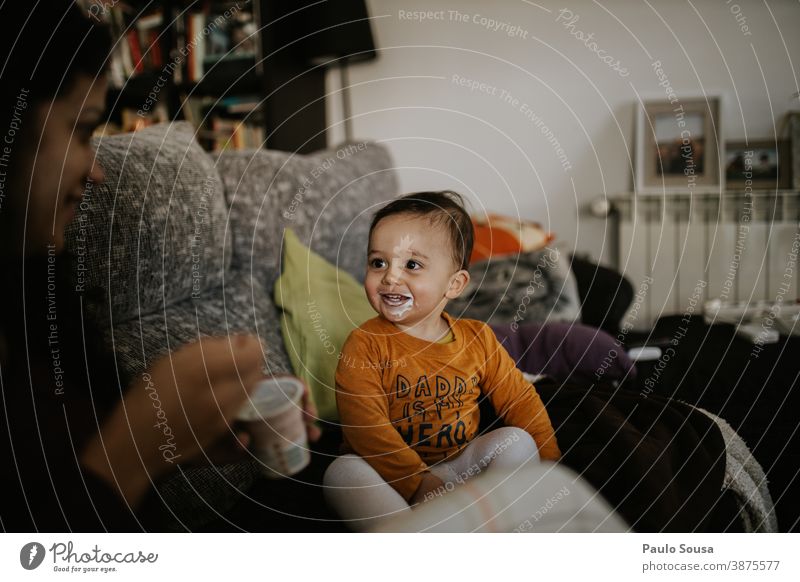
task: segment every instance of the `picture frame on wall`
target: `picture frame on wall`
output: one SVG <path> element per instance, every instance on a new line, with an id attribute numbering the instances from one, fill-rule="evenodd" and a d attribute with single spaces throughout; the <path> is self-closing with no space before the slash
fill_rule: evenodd
<path id="1" fill-rule="evenodd" d="M 720 171 L 724 157 L 724 142 L 721 135 L 720 117 L 721 99 L 717 97 L 703 97 L 690 99 L 647 101 L 637 107 L 635 151 L 634 188 L 638 194 L 657 194 L 667 192 L 700 193 L 717 192 L 724 188 L 724 173 Z"/>
<path id="2" fill-rule="evenodd" d="M 791 148 L 789 140 L 764 139 L 766 140 L 732 141 L 726 144 L 725 166 L 726 188 L 730 190 L 744 190 L 748 187 L 755 189 L 791 189 Z"/>

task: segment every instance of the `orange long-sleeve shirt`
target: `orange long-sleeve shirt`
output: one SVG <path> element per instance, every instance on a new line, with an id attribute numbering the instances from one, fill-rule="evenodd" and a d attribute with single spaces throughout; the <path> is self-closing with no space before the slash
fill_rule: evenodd
<path id="1" fill-rule="evenodd" d="M 560 454 L 549 417 L 534 386 L 526 381 L 505 349 L 485 323 L 466 319 L 455 320 L 443 312 L 455 339 L 448 343 L 433 343 L 407 335 L 381 316 L 371 319 L 350 334 L 343 348 L 336 374 L 336 397 L 346 448 L 362 457 L 407 500 L 412 497 L 429 465 L 455 455 L 475 437 L 479 427 L 479 397 L 486 395 L 505 424 L 526 430 L 535 440 L 542 459 L 557 460 Z"/>

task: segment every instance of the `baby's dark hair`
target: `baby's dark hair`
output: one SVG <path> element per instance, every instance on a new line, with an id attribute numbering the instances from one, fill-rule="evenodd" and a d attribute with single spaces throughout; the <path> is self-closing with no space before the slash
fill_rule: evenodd
<path id="1" fill-rule="evenodd" d="M 463 197 L 458 193 L 451 191 L 439 191 L 437 192 L 423 192 L 408 194 L 390 202 L 375 213 L 369 231 L 370 238 L 373 231 L 381 220 L 390 216 L 402 214 L 427 218 L 432 225 L 442 225 L 448 230 L 453 261 L 461 269 L 468 269 L 473 246 L 474 234 L 472 222 L 465 209 Z"/>

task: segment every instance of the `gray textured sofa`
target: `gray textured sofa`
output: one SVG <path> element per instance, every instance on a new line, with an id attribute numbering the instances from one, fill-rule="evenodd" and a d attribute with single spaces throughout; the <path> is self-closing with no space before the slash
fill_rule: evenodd
<path id="1" fill-rule="evenodd" d="M 256 333 L 263 342 L 265 368 L 272 374 L 292 371 L 280 332 L 279 313 L 270 296 L 280 265 L 281 235 L 286 226 L 314 250 L 358 278 L 363 278 L 364 248 L 372 207 L 397 194 L 397 181 L 388 152 L 378 144 L 351 144 L 305 157 L 276 151 L 226 152 L 214 159 L 194 142 L 194 127 L 184 122 L 96 140 L 97 156 L 106 173 L 106 183 L 91 186 L 68 232 L 68 248 L 75 256 L 76 287 L 86 295 L 88 309 L 100 323 L 115 353 L 122 387 L 162 355 L 200 336 L 244 332 Z M 188 468 L 159 486 L 159 492 L 172 513 L 166 528 L 193 529 L 219 515 L 251 485 L 258 474 L 255 462 L 247 461 L 229 465 Z"/>

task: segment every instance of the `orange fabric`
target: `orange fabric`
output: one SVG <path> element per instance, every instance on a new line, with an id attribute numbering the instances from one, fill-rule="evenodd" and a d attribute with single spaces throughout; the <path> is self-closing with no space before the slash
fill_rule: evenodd
<path id="1" fill-rule="evenodd" d="M 500 256 L 518 253 L 521 249 L 520 241 L 517 236 L 501 228 L 493 228 L 489 225 L 482 225 L 474 224 L 474 240 L 473 251 L 470 260 L 471 263 L 483 260 L 493 256 Z"/>
<path id="2" fill-rule="evenodd" d="M 495 256 L 502 256 L 538 250 L 543 248 L 555 238 L 553 234 L 546 231 L 537 222 L 522 221 L 509 217 L 494 214 L 490 214 L 482 219 L 473 218 L 474 240 L 473 251 L 470 258 L 470 262 L 480 261 Z"/>
<path id="3" fill-rule="evenodd" d="M 542 459 L 557 460 L 560 454 L 549 417 L 535 388 L 525 380 L 509 355 L 486 324 L 473 320 L 455 320 L 443 312 L 454 336 L 454 341 L 445 344 L 428 342 L 403 333 L 382 317 L 373 318 L 352 332 L 343 348 L 336 374 L 336 396 L 346 449 L 361 456 L 408 501 L 412 497 L 429 465 L 457 454 L 476 436 L 480 421 L 478 401 L 485 394 L 505 424 L 526 430 L 535 440 Z"/>

